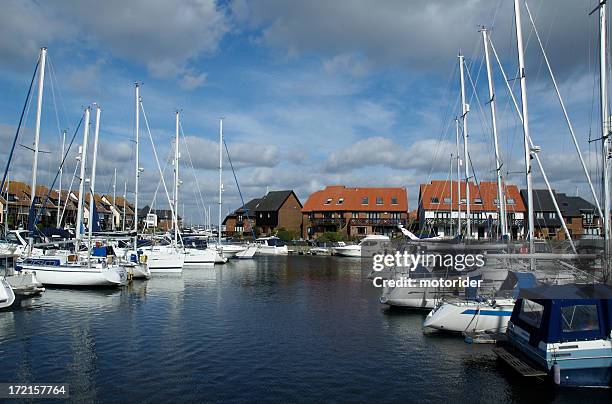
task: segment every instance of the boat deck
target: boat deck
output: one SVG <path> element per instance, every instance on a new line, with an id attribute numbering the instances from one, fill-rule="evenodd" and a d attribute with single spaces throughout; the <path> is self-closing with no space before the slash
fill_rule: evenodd
<path id="1" fill-rule="evenodd" d="M 503 347 L 493 348 L 494 353 L 507 364 L 516 371 L 520 374 L 525 377 L 543 377 L 548 375 L 547 373 L 539 369 L 535 368 L 526 362 Z"/>

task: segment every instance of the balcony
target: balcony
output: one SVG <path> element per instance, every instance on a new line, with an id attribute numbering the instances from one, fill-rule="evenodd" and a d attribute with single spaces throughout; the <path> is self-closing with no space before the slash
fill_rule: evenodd
<path id="1" fill-rule="evenodd" d="M 341 218 L 309 218 L 310 223 L 315 226 L 336 226 L 343 227 L 346 225 L 347 219 Z"/>
<path id="2" fill-rule="evenodd" d="M 351 226 L 396 226 L 400 224 L 407 225 L 407 219 L 383 218 L 353 218 L 349 220 Z"/>

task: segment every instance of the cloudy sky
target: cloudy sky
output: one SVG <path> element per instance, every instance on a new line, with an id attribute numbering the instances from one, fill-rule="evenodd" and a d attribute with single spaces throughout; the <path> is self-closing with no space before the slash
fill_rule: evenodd
<path id="1" fill-rule="evenodd" d="M 128 192 L 133 188 L 134 81 L 142 82 L 142 99 L 162 167 L 166 166 L 174 133 L 174 110 L 181 109 L 185 140 L 181 140 L 182 199 L 188 221 L 202 222 L 200 188 L 204 205 L 211 205 L 216 218 L 218 118 L 222 116 L 228 145 L 245 200 L 262 195 L 267 190 L 294 189 L 303 202 L 310 193 L 328 184 L 407 186 L 411 208 L 416 207 L 419 183 L 447 178 L 455 141 L 454 117 L 459 113 L 458 51 L 464 52 L 472 81 L 468 80 L 470 155 L 478 180 L 493 180 L 493 150 L 480 25 L 491 27 L 493 41 L 509 77 L 516 77 L 517 62 L 512 0 L 385 0 L 290 1 L 284 0 L 231 1 L 191 0 L 171 2 L 159 0 L 4 1 L 0 18 L 0 130 L 2 167 L 14 133 L 41 45 L 50 49 L 43 105 L 41 149 L 51 152 L 40 157 L 40 179 L 48 185 L 57 168 L 61 128 L 73 132 L 85 106 L 97 102 L 102 108 L 97 190 L 110 193 L 114 168 L 118 171 L 117 189 L 120 195 L 127 180 Z M 527 0 L 544 43 L 593 178 L 599 179 L 600 143 L 588 141 L 599 138 L 597 56 L 597 15 L 589 16 L 597 0 L 556 0 Z M 531 135 L 542 148 L 541 159 L 556 189 L 588 196 L 588 188 L 528 17 L 523 9 Z M 501 149 L 508 181 L 524 186 L 521 128 L 498 68 L 494 67 Z M 145 125 L 141 118 L 142 204 L 151 204 L 160 178 Z M 30 181 L 32 152 L 20 146 L 11 168 L 12 177 Z M 235 182 L 229 169 L 224 172 L 224 213 L 240 204 Z M 28 106 L 20 144 L 32 145 L 35 102 Z M 76 148 L 70 154 L 64 183 L 73 175 Z M 168 206 L 162 188 L 157 198 L 157 207 Z M 516 96 L 519 82 L 511 81 Z"/>

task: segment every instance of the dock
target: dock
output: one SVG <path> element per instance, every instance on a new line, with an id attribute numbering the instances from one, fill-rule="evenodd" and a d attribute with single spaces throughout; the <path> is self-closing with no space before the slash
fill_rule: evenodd
<path id="1" fill-rule="evenodd" d="M 508 365 L 521 375 L 525 377 L 544 377 L 548 376 L 548 373 L 534 367 L 509 351 L 503 347 L 493 348 L 493 352 L 502 360 Z"/>

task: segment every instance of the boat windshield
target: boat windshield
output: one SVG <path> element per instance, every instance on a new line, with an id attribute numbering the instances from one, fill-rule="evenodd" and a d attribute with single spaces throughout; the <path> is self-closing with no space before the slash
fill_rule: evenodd
<path id="1" fill-rule="evenodd" d="M 520 319 L 526 323 L 534 327 L 539 328 L 541 324 L 544 311 L 544 306 L 536 302 L 527 299 L 523 299 L 519 316 Z"/>
<path id="2" fill-rule="evenodd" d="M 562 317 L 562 326 L 563 332 L 592 331 L 599 331 L 599 322 L 597 309 L 597 305 L 583 304 L 578 305 L 574 305 L 562 307 L 561 311 Z"/>

